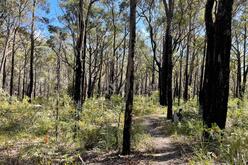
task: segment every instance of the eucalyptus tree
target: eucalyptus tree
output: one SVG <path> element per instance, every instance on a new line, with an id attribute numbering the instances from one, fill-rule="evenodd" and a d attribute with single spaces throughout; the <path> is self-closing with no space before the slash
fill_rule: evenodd
<path id="1" fill-rule="evenodd" d="M 157 86 L 159 89 L 161 95 L 161 90 L 160 86 L 161 80 L 161 67 L 162 67 L 160 58 L 159 54 L 158 45 L 159 39 L 160 39 L 158 34 L 161 32 L 160 29 L 163 22 L 164 17 L 162 15 L 161 17 L 161 12 L 159 8 L 160 1 L 153 0 L 152 1 L 148 1 L 140 2 L 138 7 L 139 7 L 138 13 L 139 11 L 139 16 L 143 18 L 149 35 L 152 53 L 152 64 L 151 71 L 152 69 L 151 83 L 150 85 L 152 90 L 155 90 L 156 88 L 156 84 L 155 80 L 156 76 L 156 72 L 158 72 L 158 82 Z"/>
<path id="2" fill-rule="evenodd" d="M 47 40 L 47 43 L 48 45 L 53 51 L 56 55 L 56 83 L 55 87 L 56 93 L 56 109 L 55 116 L 57 122 L 59 119 L 59 107 L 61 84 L 61 60 L 63 52 L 63 46 L 64 42 L 66 39 L 66 33 L 63 32 L 63 29 L 60 28 L 55 26 L 49 26 L 49 30 L 52 35 L 51 35 L 49 40 Z M 58 142 L 58 124 L 56 124 L 55 131 L 56 142 L 57 140 Z"/>
<path id="3" fill-rule="evenodd" d="M 246 62 L 247 52 L 247 2 L 245 1 L 238 1 L 234 3 L 233 22 L 233 27 L 232 53 L 233 60 L 236 64 L 236 68 L 232 70 L 235 74 L 235 83 L 233 83 L 234 95 L 234 97 L 241 98 L 241 99 L 244 97 L 246 86 L 247 73 L 248 73 Z"/>
<path id="4" fill-rule="evenodd" d="M 161 83 L 161 97 L 160 104 L 163 105 L 168 105 L 167 116 L 168 119 L 172 119 L 172 67 L 173 69 L 172 62 L 172 56 L 173 52 L 172 43 L 172 24 L 174 12 L 174 8 L 175 2 L 174 0 L 163 0 L 164 7 L 165 11 L 166 19 L 166 29 L 163 46 L 163 58 L 161 74 L 162 74 Z"/>
<path id="5" fill-rule="evenodd" d="M 30 34 L 30 53 L 29 76 L 29 80 L 27 92 L 27 96 L 30 98 L 30 102 L 32 100 L 32 96 L 34 85 L 34 67 L 35 49 L 35 42 L 36 24 L 36 17 L 37 19 L 36 12 L 38 7 L 44 7 L 45 10 L 46 2 L 45 0 L 33 0 L 29 3 L 31 3 L 31 20 L 30 25 L 31 23 Z"/>
<path id="6" fill-rule="evenodd" d="M 2 70 L 2 88 L 5 89 L 6 85 L 7 70 L 8 56 L 11 52 L 9 49 L 10 49 L 11 40 L 12 38 L 12 34 L 14 30 L 14 24 L 15 20 L 13 16 L 11 15 L 14 15 L 15 11 L 10 8 L 13 2 L 14 1 L 2 1 L 1 4 L 1 10 L 2 8 L 1 17 L 1 27 L 0 25 L 1 31 L 1 38 L 3 38 L 3 44 L 1 60 L 0 67 L 0 73 Z M 15 6 L 17 5 L 12 5 Z"/>
<path id="7" fill-rule="evenodd" d="M 233 25 L 236 27 L 234 32 L 233 33 L 232 53 L 234 55 L 235 55 L 236 71 L 236 75 L 235 79 L 236 81 L 234 87 L 234 97 L 241 98 L 242 96 L 242 65 L 241 57 L 242 55 L 242 51 L 240 41 L 242 41 L 242 37 L 241 29 L 237 27 L 239 27 L 239 22 L 237 21 L 233 21 Z M 244 66 L 243 66 L 244 68 L 246 67 Z"/>
<path id="8" fill-rule="evenodd" d="M 28 2 L 28 0 L 23 1 L 21 0 L 20 0 L 16 2 L 16 11 L 19 11 L 15 14 L 14 12 L 13 15 L 14 19 L 15 19 L 13 35 L 12 47 L 11 60 L 11 68 L 10 85 L 10 96 L 14 95 L 13 94 L 14 86 L 13 88 L 14 78 L 14 71 L 15 61 L 16 45 L 16 38 L 17 32 L 18 32 L 21 25 L 22 18 L 25 18 L 26 10 Z"/>
<path id="9" fill-rule="evenodd" d="M 229 91 L 230 54 L 231 46 L 232 12 L 233 0 L 222 0 L 216 1 L 212 0 L 208 0 L 206 4 L 205 11 L 205 20 L 207 40 L 207 48 L 206 61 L 202 100 L 203 116 L 204 124 L 210 128 L 215 122 L 221 129 L 225 129 L 227 110 L 227 106 Z M 214 19 L 213 12 L 215 11 L 215 17 Z M 214 6 L 217 6 L 216 10 Z"/>
<path id="10" fill-rule="evenodd" d="M 81 109 L 83 101 L 83 97 L 85 82 L 85 68 L 87 42 L 87 34 L 89 22 L 89 18 L 91 14 L 91 10 L 94 3 L 98 1 L 99 0 L 92 0 L 86 1 L 81 0 L 77 1 L 72 1 L 68 2 L 66 1 L 62 1 L 61 4 L 64 14 L 61 18 L 64 22 L 70 33 L 72 40 L 73 47 L 74 51 L 75 63 L 74 72 L 73 93 L 73 97 L 74 101 L 78 108 L 79 109 Z"/>
<path id="11" fill-rule="evenodd" d="M 244 67 L 248 65 L 246 65 L 247 47 L 247 27 L 248 29 L 247 24 L 248 11 L 247 7 L 248 9 L 247 1 L 244 5 L 244 10 L 243 10 L 244 12 L 243 17 L 241 19 L 243 22 L 242 27 L 243 25 L 243 78 L 242 89 L 242 93 L 241 95 L 243 98 L 246 91 L 246 84 L 248 71 L 248 67 Z"/>
<path id="12" fill-rule="evenodd" d="M 136 6 L 137 1 L 135 0 L 130 0 L 130 8 L 129 27 L 129 32 L 130 30 L 129 39 L 129 47 L 128 62 L 126 75 L 127 79 L 126 84 L 126 96 L 125 115 L 124 123 L 123 136 L 123 142 L 122 155 L 126 155 L 130 154 L 131 148 L 131 138 L 132 118 L 133 100 L 133 96 L 134 76 L 134 61 L 135 49 L 136 29 Z"/>

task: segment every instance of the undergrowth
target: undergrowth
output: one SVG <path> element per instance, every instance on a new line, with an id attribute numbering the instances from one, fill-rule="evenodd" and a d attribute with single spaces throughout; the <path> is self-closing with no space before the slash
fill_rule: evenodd
<path id="1" fill-rule="evenodd" d="M 109 100 L 102 97 L 87 99 L 84 104 L 79 120 L 75 121 L 75 108 L 70 97 L 65 94 L 61 94 L 57 108 L 56 97 L 51 97 L 47 99 L 36 98 L 31 105 L 26 97 L 21 101 L 14 97 L 11 98 L 5 93 L 0 90 L 0 164 L 7 160 L 12 159 L 21 160 L 23 164 L 41 163 L 39 164 L 64 163 L 72 163 L 78 162 L 80 157 L 87 155 L 89 151 L 99 152 L 112 151 L 120 151 L 122 144 L 122 138 L 124 114 L 124 99 L 119 96 L 114 96 Z M 216 163 L 237 164 L 246 164 L 248 161 L 248 100 L 229 99 L 227 123 L 225 130 L 221 130 L 215 125 L 212 129 L 204 130 L 210 132 L 212 140 L 208 141 L 202 139 L 202 134 L 204 129 L 201 116 L 198 107 L 197 99 L 195 98 L 179 106 L 175 103 L 173 109 L 177 112 L 181 107 L 183 110 L 183 121 L 174 123 L 166 122 L 164 128 L 166 134 L 171 136 L 177 141 L 188 146 L 192 151 L 190 156 L 188 156 L 189 164 L 212 164 Z M 154 92 L 151 96 L 136 96 L 134 99 L 134 108 L 133 113 L 134 117 L 146 116 L 152 114 L 161 114 L 167 112 L 159 106 L 158 99 L 158 93 Z M 144 127 L 134 122 L 132 130 L 132 150 L 145 150 L 150 147 L 151 135 L 147 134 Z M 56 120 L 56 109 L 58 108 L 59 116 L 58 120 Z M 78 129 L 75 137 L 75 125 Z M 56 136 L 56 126 L 57 128 L 57 139 Z"/>
<path id="2" fill-rule="evenodd" d="M 247 100 L 233 99 L 229 99 L 228 109 L 227 122 L 225 130 L 220 130 L 217 126 L 213 125 L 212 129 L 205 129 L 203 126 L 202 118 L 198 109 L 196 98 L 179 107 L 183 109 L 183 114 L 184 118 L 182 122 L 174 123 L 167 128 L 170 129 L 171 133 L 177 140 L 187 144 L 192 150 L 192 154 L 189 160 L 189 164 L 219 164 L 223 163 L 228 164 L 247 164 L 248 160 L 248 121 Z M 208 131 L 211 136 L 211 140 L 203 140 L 203 131 Z"/>
<path id="3" fill-rule="evenodd" d="M 122 138 L 124 114 L 124 101 L 122 97 L 118 96 L 114 96 L 109 100 L 102 97 L 87 99 L 85 102 L 81 112 L 79 121 L 75 121 L 75 109 L 71 98 L 65 94 L 60 96 L 57 108 L 56 97 L 51 97 L 47 99 L 38 98 L 30 104 L 27 97 L 21 101 L 16 98 L 10 98 L 6 93 L 2 92 L 0 96 L 0 160 L 5 161 L 11 159 L 21 160 L 24 163 L 48 163 L 72 163 L 79 160 L 79 158 L 87 155 L 88 151 L 92 150 L 101 152 L 113 150 L 120 151 L 122 144 Z M 148 115 L 156 112 L 160 110 L 152 97 L 148 98 L 149 97 L 135 96 L 133 115 L 136 116 Z M 144 137 L 148 137 L 143 128 L 134 124 L 132 131 L 133 136 L 132 141 L 133 150 L 144 147 L 143 143 Z M 58 112 L 59 119 L 56 121 L 56 108 Z M 78 128 L 75 135 L 75 125 Z M 56 126 L 57 128 L 57 139 L 56 136 Z"/>

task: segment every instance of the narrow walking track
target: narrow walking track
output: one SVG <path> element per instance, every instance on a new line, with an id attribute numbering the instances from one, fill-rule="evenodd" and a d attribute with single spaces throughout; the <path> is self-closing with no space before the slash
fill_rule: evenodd
<path id="1" fill-rule="evenodd" d="M 152 165 L 179 164 L 187 164 L 187 160 L 184 153 L 188 152 L 188 146 L 175 142 L 171 136 L 170 132 L 171 131 L 167 129 L 171 121 L 166 121 L 165 116 L 161 115 L 153 115 L 147 116 L 137 118 L 134 120 L 135 124 L 139 124 L 142 126 L 144 126 L 146 131 L 151 137 L 149 144 L 145 144 L 149 147 L 142 151 L 136 152 L 129 156 L 121 156 L 113 153 L 107 154 L 103 154 L 102 156 L 93 158 L 85 163 L 95 165 L 98 164 L 110 165 L 125 164 L 132 164 L 137 165 L 135 164 L 145 165 L 147 164 Z"/>

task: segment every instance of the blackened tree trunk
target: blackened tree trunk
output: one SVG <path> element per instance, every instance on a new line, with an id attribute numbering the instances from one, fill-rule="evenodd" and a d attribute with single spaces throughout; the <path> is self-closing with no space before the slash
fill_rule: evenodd
<path id="1" fill-rule="evenodd" d="M 173 55 L 172 40 L 171 29 L 173 16 L 174 8 L 174 0 L 169 0 L 167 5 L 167 1 L 165 0 L 163 0 L 164 8 L 165 6 L 166 18 L 166 24 L 167 22 L 166 29 L 165 40 L 163 44 L 165 44 L 164 48 L 163 57 L 163 62 L 161 74 L 162 74 L 161 81 L 161 97 L 160 104 L 162 105 L 166 105 L 166 99 L 167 101 L 168 108 L 167 111 L 167 117 L 168 119 L 172 119 L 172 113 L 173 115 L 172 108 L 172 71 L 173 67 L 172 62 L 172 53 Z"/>
<path id="2" fill-rule="evenodd" d="M 92 6 L 97 0 L 91 0 L 88 5 L 87 10 L 84 21 L 83 22 L 83 11 L 80 12 L 81 18 L 82 20 L 78 22 L 81 24 L 83 24 L 84 25 L 80 25 L 83 30 L 81 47 L 82 52 L 81 67 L 82 71 L 81 72 L 81 98 L 80 103 L 82 107 L 82 105 L 84 100 L 85 100 L 87 91 L 86 92 L 87 82 L 85 70 L 86 64 L 86 55 L 87 41 L 88 31 L 87 31 L 89 19 L 90 13 Z M 83 2 L 84 1 L 80 0 L 81 5 L 82 11 L 83 9 Z M 80 32 L 81 34 L 81 29 Z M 81 111 L 81 106 L 80 108 Z"/>
<path id="3" fill-rule="evenodd" d="M 79 2 L 79 14 L 78 12 L 79 27 L 78 32 L 79 30 L 79 35 L 77 39 L 76 48 L 76 54 L 75 61 L 76 65 L 75 72 L 74 97 L 74 101 L 77 106 L 78 109 L 81 109 L 82 99 L 82 61 L 81 63 L 82 56 L 82 52 L 83 34 L 84 25 L 83 20 L 83 1 L 81 0 Z"/>
<path id="4" fill-rule="evenodd" d="M 36 96 L 36 92 L 37 80 L 37 69 L 35 66 L 34 71 L 34 82 L 33 93 L 33 97 L 35 100 Z"/>
<path id="5" fill-rule="evenodd" d="M 163 57 L 162 61 L 161 74 L 159 78 L 160 78 L 160 105 L 164 106 L 168 105 L 167 90 L 167 86 L 168 70 L 168 56 L 166 54 L 166 48 L 165 37 L 163 37 Z"/>
<path id="6" fill-rule="evenodd" d="M 131 132 L 132 118 L 133 100 L 133 96 L 134 76 L 134 60 L 135 48 L 136 28 L 136 0 L 130 0 L 130 16 L 129 21 L 130 25 L 129 30 L 130 28 L 129 49 L 128 62 L 127 71 L 126 78 L 127 76 L 126 87 L 126 104 L 124 124 L 123 137 L 123 148 L 122 153 L 123 155 L 127 155 L 130 154 L 131 142 Z"/>
<path id="7" fill-rule="evenodd" d="M 206 60 L 205 75 L 204 79 L 202 100 L 203 116 L 204 123 L 208 128 L 212 127 L 212 124 L 216 123 L 221 129 L 225 128 L 226 119 L 227 111 L 227 106 L 229 91 L 229 77 L 230 67 L 229 65 L 230 61 L 231 39 L 231 30 L 232 14 L 232 10 L 233 0 L 221 0 L 215 1 L 218 3 L 215 18 L 215 23 L 213 17 L 213 11 L 215 0 L 208 0 L 206 4 L 205 15 L 205 19 L 207 38 L 207 49 Z"/>
<path id="8" fill-rule="evenodd" d="M 172 100 L 173 102 L 172 97 L 172 68 L 173 70 L 172 61 L 172 37 L 169 31 L 169 29 L 167 29 L 166 40 L 167 41 L 166 44 L 166 52 L 168 55 L 168 70 L 167 87 L 167 91 L 168 89 L 167 94 L 168 103 L 167 114 L 167 119 L 172 119 L 173 112 L 172 111 Z"/>
<path id="9" fill-rule="evenodd" d="M 75 118 L 76 121 L 79 121 L 80 117 L 80 112 L 82 108 L 82 97 L 84 82 L 83 75 L 83 71 L 82 60 L 85 60 L 81 58 L 83 57 L 82 52 L 83 40 L 84 30 L 83 11 L 83 0 L 79 0 L 78 15 L 78 37 L 76 43 L 75 58 L 75 62 L 76 66 L 74 72 L 75 77 L 73 93 L 74 104 L 76 105 Z M 74 138 L 75 139 L 77 135 L 78 129 L 77 123 L 76 125 L 75 123 L 73 139 Z"/>
<path id="10" fill-rule="evenodd" d="M 35 43 L 34 34 L 35 28 L 34 30 L 35 18 L 35 14 L 36 0 L 33 0 L 32 11 L 32 15 L 31 32 L 30 38 L 31 40 L 31 45 L 30 52 L 31 50 L 30 57 L 30 62 L 29 79 L 29 83 L 28 88 L 27 95 L 30 99 L 29 101 L 31 102 L 32 93 L 33 91 L 34 75 L 33 71 L 34 55 Z"/>
<path id="11" fill-rule="evenodd" d="M 161 105 L 162 98 L 162 89 L 161 85 L 162 79 L 161 81 L 162 77 L 162 69 L 160 66 L 158 69 L 158 74 L 159 74 L 158 78 L 158 82 L 159 96 L 159 100 L 161 106 L 162 104 Z"/>
<path id="12" fill-rule="evenodd" d="M 89 50 L 89 58 L 88 71 L 88 75 L 89 73 L 88 78 L 88 85 L 87 96 L 88 98 L 92 97 L 92 93 L 93 95 L 92 90 L 92 53 L 93 55 L 92 51 L 92 47 L 90 45 Z"/>

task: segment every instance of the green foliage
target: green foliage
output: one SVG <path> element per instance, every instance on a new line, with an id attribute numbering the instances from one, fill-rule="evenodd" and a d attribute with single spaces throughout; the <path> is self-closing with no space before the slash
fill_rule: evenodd
<path id="1" fill-rule="evenodd" d="M 124 99 L 119 96 L 112 96 L 111 101 L 104 98 L 97 98 L 87 99 L 80 114 L 80 121 L 75 121 L 75 108 L 70 97 L 65 94 L 61 94 L 57 105 L 57 97 L 51 97 L 47 99 L 38 98 L 30 104 L 27 97 L 22 102 L 15 98 L 11 98 L 3 92 L 1 92 L 0 109 L 0 147 L 9 150 L 16 148 L 18 156 L 22 160 L 31 160 L 43 164 L 51 163 L 69 163 L 73 164 L 76 159 L 78 159 L 78 155 L 90 150 L 100 151 L 121 150 L 124 118 Z M 193 151 L 193 155 L 189 163 L 192 164 L 196 163 L 206 164 L 210 164 L 214 162 L 221 162 L 231 164 L 245 164 L 248 159 L 248 123 L 247 100 L 230 99 L 229 104 L 229 110 L 227 120 L 227 128 L 222 131 L 216 125 L 209 129 L 205 129 L 211 136 L 212 141 L 203 141 L 202 134 L 204 130 L 202 120 L 198 110 L 197 99 L 193 99 L 177 107 L 175 104 L 174 109 L 176 113 L 178 108 L 183 108 L 183 120 L 180 122 L 163 122 L 163 131 L 168 135 L 173 136 L 175 140 L 178 140 L 189 145 Z M 133 112 L 135 121 L 132 128 L 132 145 L 135 150 L 143 151 L 151 149 L 151 136 L 147 133 L 146 128 L 139 123 L 139 116 L 162 113 L 163 109 L 158 104 L 158 93 L 154 92 L 150 97 L 138 96 L 134 97 L 134 108 Z M 75 125 L 79 127 L 77 136 L 73 139 Z M 60 119 L 56 120 L 56 110 L 58 110 Z M 58 138 L 56 139 L 56 126 L 58 129 Z M 6 159 L 12 155 L 5 155 Z M 59 157 L 60 161 L 57 161 Z"/>
<path id="2" fill-rule="evenodd" d="M 240 109 L 243 105 L 244 103 L 241 99 L 237 98 L 233 98 L 235 99 L 229 99 L 228 105 L 228 109 L 231 110 L 235 110 Z"/>
<path id="3" fill-rule="evenodd" d="M 91 149 L 96 148 L 105 149 L 118 148 L 120 145 L 121 133 L 122 133 L 121 129 L 123 126 L 123 115 L 122 111 L 123 105 L 122 98 L 117 96 L 113 96 L 111 100 L 105 100 L 104 98 L 94 99 L 89 99 L 85 102 L 81 117 L 79 124 L 80 130 L 79 139 L 81 139 L 81 145 L 87 149 Z"/>
<path id="4" fill-rule="evenodd" d="M 7 101 L 8 96 L 9 97 L 8 93 L 1 89 L 0 90 L 0 101 Z"/>
<path id="5" fill-rule="evenodd" d="M 136 116 L 148 115 L 149 114 L 162 112 L 162 111 L 158 105 L 158 102 L 154 101 L 157 100 L 156 95 L 155 93 L 154 95 L 151 96 L 153 97 L 136 96 L 134 99 L 134 105 L 133 114 Z"/>
<path id="6" fill-rule="evenodd" d="M 120 150 L 122 145 L 122 137 L 124 118 L 124 99 L 119 96 L 112 96 L 110 101 L 103 98 L 97 98 L 87 99 L 80 114 L 80 121 L 75 121 L 75 108 L 71 99 L 68 95 L 62 93 L 57 104 L 57 97 L 50 97 L 46 99 L 42 98 L 38 98 L 32 101 L 31 105 L 26 97 L 22 102 L 12 98 L 10 101 L 8 94 L 2 93 L 1 92 L 0 109 L 1 116 L 0 117 L 0 147 L 4 147 L 10 149 L 15 145 L 18 151 L 17 154 L 23 160 L 31 160 L 37 163 L 54 163 L 58 156 L 62 162 L 72 163 L 76 159 L 78 154 L 91 149 L 104 151 L 105 150 Z M 143 97 L 141 96 L 135 97 L 134 106 L 134 115 L 147 115 L 161 111 L 160 107 L 157 104 L 158 95 L 156 93 L 149 97 Z M 140 149 L 147 147 L 149 143 L 150 137 L 138 123 L 134 123 L 132 131 L 132 143 L 135 149 Z M 76 139 L 73 138 L 75 129 L 75 125 L 79 127 Z M 56 111 L 58 110 L 59 119 L 56 121 Z M 58 137 L 56 141 L 56 126 L 58 131 Z"/>
<path id="7" fill-rule="evenodd" d="M 138 124 L 134 124 L 132 131 L 133 136 L 132 139 L 132 143 L 131 141 L 133 148 L 135 148 L 140 151 L 150 149 L 151 147 L 151 142 L 150 144 L 151 136 L 151 135 L 146 133 L 144 126 Z"/>
<path id="8" fill-rule="evenodd" d="M 246 163 L 248 159 L 248 123 L 247 118 L 248 118 L 247 105 L 246 107 L 247 100 L 242 101 L 242 103 L 239 99 L 240 102 L 238 106 L 240 106 L 240 108 L 236 110 L 230 110 L 228 114 L 228 126 L 224 133 L 223 139 L 220 148 L 220 157 L 228 162 L 232 164 L 246 164 Z"/>
<path id="9" fill-rule="evenodd" d="M 247 117 L 248 119 L 247 104 L 247 100 L 234 99 L 230 99 L 228 105 L 229 109 L 227 119 L 227 125 L 225 130 L 221 130 L 215 125 L 210 129 L 204 130 L 209 132 L 212 140 L 208 141 L 203 141 L 202 137 L 203 129 L 202 121 L 196 109 L 195 103 L 191 101 L 184 105 L 186 112 L 183 113 L 184 117 L 184 121 L 177 123 L 173 124 L 171 129 L 174 135 L 181 138 L 183 137 L 186 138 L 189 144 L 192 148 L 194 152 L 192 159 L 189 164 L 198 164 L 200 161 L 200 164 L 213 164 L 217 162 L 221 163 L 234 164 L 246 164 L 248 157 L 248 124 Z"/>
<path id="10" fill-rule="evenodd" d="M 226 131 L 224 136 L 223 139 L 224 139 L 223 142 L 220 147 L 220 158 L 231 164 L 246 164 L 246 163 L 248 159 L 248 134 L 247 129 L 237 128 L 231 128 L 231 129 Z"/>
<path id="11" fill-rule="evenodd" d="M 1 131 L 6 131 L 11 133 L 14 132 L 18 132 L 18 131 L 27 129 L 27 128 L 31 122 L 32 123 L 35 117 L 35 115 L 37 111 L 31 111 L 32 107 L 28 102 L 27 98 L 26 100 L 25 98 L 22 102 L 16 101 L 9 102 L 7 101 L 1 101 L 0 104 L 0 112 L 1 116 L 0 121 L 0 127 Z"/>

